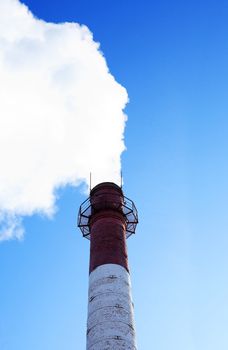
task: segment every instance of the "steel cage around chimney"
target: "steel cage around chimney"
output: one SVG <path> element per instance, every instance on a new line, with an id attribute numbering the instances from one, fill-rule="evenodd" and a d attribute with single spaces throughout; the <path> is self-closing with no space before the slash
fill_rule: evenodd
<path id="1" fill-rule="evenodd" d="M 114 210 L 119 212 L 125 217 L 126 223 L 126 238 L 130 237 L 133 233 L 134 235 L 138 221 L 138 213 L 133 201 L 126 197 L 122 195 L 122 201 L 119 200 L 119 195 L 112 194 L 111 198 L 105 200 L 105 203 L 103 203 L 102 210 L 105 208 L 107 210 Z M 82 233 L 83 237 L 90 239 L 90 220 L 91 216 L 99 212 L 99 208 L 91 203 L 91 196 L 82 203 L 79 209 L 78 218 L 78 226 Z M 93 196 L 98 198 L 99 194 Z M 104 196 L 104 193 L 101 195 Z"/>

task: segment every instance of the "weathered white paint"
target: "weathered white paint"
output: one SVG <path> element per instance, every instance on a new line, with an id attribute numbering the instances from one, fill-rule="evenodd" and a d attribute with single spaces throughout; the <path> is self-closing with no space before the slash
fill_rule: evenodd
<path id="1" fill-rule="evenodd" d="M 106 264 L 98 267 L 90 273 L 89 284 L 88 319 L 87 324 L 87 350 L 136 350 L 135 331 L 133 316 L 133 306 L 131 294 L 131 287 L 129 274 L 124 267 L 116 264 Z"/>

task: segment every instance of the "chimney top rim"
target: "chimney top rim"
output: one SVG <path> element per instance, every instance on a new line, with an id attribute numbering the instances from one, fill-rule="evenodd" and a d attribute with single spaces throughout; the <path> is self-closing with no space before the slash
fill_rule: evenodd
<path id="1" fill-rule="evenodd" d="M 94 194 L 96 191 L 109 187 L 107 188 L 112 188 L 116 190 L 121 194 L 123 194 L 122 188 L 116 184 L 112 182 L 104 182 L 97 184 L 95 187 L 94 186 L 90 192 L 90 196 Z"/>

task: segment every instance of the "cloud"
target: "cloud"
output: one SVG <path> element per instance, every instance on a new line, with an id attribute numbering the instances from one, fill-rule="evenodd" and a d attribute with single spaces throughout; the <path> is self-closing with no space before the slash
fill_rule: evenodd
<path id="1" fill-rule="evenodd" d="M 55 212 L 55 189 L 69 184 L 75 186 L 82 182 L 88 182 L 89 172 L 93 172 L 93 184 L 103 181 L 119 182 L 120 165 L 120 157 L 124 147 L 123 137 L 125 122 L 124 108 L 128 99 L 126 91 L 114 78 L 109 71 L 104 57 L 99 49 L 99 44 L 93 41 L 92 34 L 87 27 L 76 23 L 53 24 L 45 22 L 34 17 L 27 7 L 17 0 L 0 0 L 0 7 L 0 240 L 23 237 L 21 221 L 24 216 L 36 213 L 51 215 Z"/>

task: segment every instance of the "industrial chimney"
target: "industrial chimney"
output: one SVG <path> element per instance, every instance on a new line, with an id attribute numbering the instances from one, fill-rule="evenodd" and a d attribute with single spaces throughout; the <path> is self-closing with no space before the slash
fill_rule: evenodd
<path id="1" fill-rule="evenodd" d="M 126 243 L 126 239 L 135 232 L 138 221 L 137 211 L 133 202 L 124 196 L 121 188 L 115 184 L 110 182 L 105 182 L 99 184 L 91 190 L 90 196 L 80 207 L 78 219 L 78 224 L 84 237 L 90 239 L 90 255 L 88 309 L 87 332 L 87 350 L 136 350 L 135 329 L 133 315 L 133 307 Z"/>

